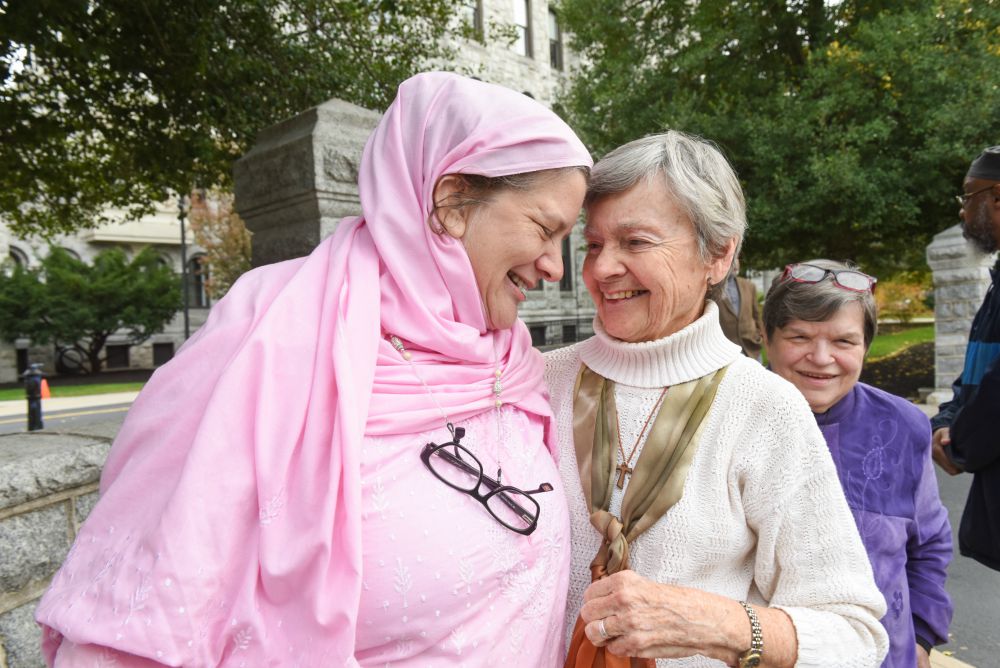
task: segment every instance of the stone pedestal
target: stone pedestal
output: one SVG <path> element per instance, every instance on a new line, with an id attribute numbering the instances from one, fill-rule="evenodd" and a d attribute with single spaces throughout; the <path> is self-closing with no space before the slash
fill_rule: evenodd
<path id="1" fill-rule="evenodd" d="M 357 184 L 357 170 L 365 143 L 381 115 L 377 113 L 337 99 L 333 99 L 261 132 L 254 147 L 234 165 L 235 201 L 237 210 L 252 233 L 252 265 L 258 266 L 306 255 L 323 239 L 332 233 L 341 218 L 360 214 Z"/>
<path id="2" fill-rule="evenodd" d="M 989 269 L 995 260 L 995 256 L 981 253 L 962 237 L 960 226 L 956 225 L 936 235 L 926 251 L 927 262 L 932 270 L 935 295 L 935 391 L 926 399 L 931 405 L 952 399 L 951 384 L 962 371 L 969 330 L 973 317 L 981 304 L 990 282 Z"/>
<path id="3" fill-rule="evenodd" d="M 0 436 L 0 668 L 32 668 L 45 665 L 40 652 L 41 630 L 32 617 L 38 602 L 69 550 L 83 522 L 97 503 L 99 477 L 113 438 L 122 424 L 120 419 L 75 428 L 74 434 L 41 431 Z"/>

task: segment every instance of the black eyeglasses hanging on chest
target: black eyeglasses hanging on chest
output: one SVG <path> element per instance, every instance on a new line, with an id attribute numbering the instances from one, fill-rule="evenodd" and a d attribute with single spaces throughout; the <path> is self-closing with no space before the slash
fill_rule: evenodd
<path id="1" fill-rule="evenodd" d="M 519 534 L 529 535 L 535 530 L 540 512 L 539 503 L 530 495 L 552 491 L 553 487 L 550 483 L 543 483 L 535 490 L 525 491 L 510 485 L 505 485 L 483 473 L 483 465 L 475 455 L 460 443 L 465 434 L 465 430 L 448 422 L 447 426 L 452 435 L 452 440 L 442 444 L 430 442 L 425 445 L 420 456 L 422 461 L 436 477 L 450 487 L 466 494 L 479 501 L 500 524 Z M 485 495 L 479 489 L 484 485 L 488 491 Z"/>

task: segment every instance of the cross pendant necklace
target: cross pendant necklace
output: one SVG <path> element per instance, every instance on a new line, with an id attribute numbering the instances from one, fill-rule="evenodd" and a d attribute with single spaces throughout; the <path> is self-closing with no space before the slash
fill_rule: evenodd
<path id="1" fill-rule="evenodd" d="M 616 426 L 618 433 L 618 445 L 622 458 L 622 463 L 615 468 L 619 471 L 616 483 L 616 487 L 620 490 L 624 489 L 626 475 L 631 476 L 634 470 L 631 466 L 631 462 L 640 444 L 653 417 L 663 400 L 668 388 L 664 387 L 646 420 L 628 456 L 626 458 L 621 440 L 620 419 L 617 415 L 616 410 Z"/>
<path id="2" fill-rule="evenodd" d="M 633 473 L 633 469 L 624 462 L 615 468 L 619 471 L 616 485 L 619 490 L 624 489 L 625 474 L 631 475 Z"/>

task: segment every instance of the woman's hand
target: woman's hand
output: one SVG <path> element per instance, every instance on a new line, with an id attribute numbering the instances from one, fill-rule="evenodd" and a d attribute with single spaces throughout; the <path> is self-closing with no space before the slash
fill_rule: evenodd
<path id="1" fill-rule="evenodd" d="M 586 624 L 585 633 L 596 646 L 605 646 L 614 655 L 646 658 L 678 658 L 700 654 L 735 666 L 740 655 L 750 647 L 751 631 L 747 614 L 737 600 L 686 587 L 657 583 L 626 570 L 592 583 L 585 592 L 581 616 Z M 765 665 L 793 665 L 797 651 L 794 629 L 789 618 L 780 610 L 754 606 L 764 630 Z M 601 636 L 601 621 L 608 637 Z"/>
<path id="2" fill-rule="evenodd" d="M 746 613 L 736 601 L 690 588 L 657 583 L 637 575 L 634 571 L 626 570 L 592 583 L 585 592 L 581 612 L 589 639 L 597 646 L 605 645 L 613 654 L 646 658 L 677 658 L 700 654 L 720 659 L 732 664 L 739 653 L 729 649 L 726 629 L 741 620 L 745 629 L 746 644 L 749 648 L 750 631 Z M 601 619 L 610 638 L 605 640 L 601 635 Z"/>

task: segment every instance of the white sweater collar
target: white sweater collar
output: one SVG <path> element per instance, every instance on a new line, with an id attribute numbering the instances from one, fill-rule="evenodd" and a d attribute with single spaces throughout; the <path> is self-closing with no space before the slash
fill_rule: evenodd
<path id="1" fill-rule="evenodd" d="M 707 299 L 703 315 L 685 328 L 667 337 L 652 341 L 636 343 L 623 342 L 608 335 L 598 317 L 594 319 L 595 336 L 578 344 L 579 357 L 591 369 L 604 377 L 621 384 L 646 388 L 672 386 L 703 376 L 728 364 L 741 355 L 741 348 L 726 338 L 719 323 L 718 308 L 714 302 Z"/>

